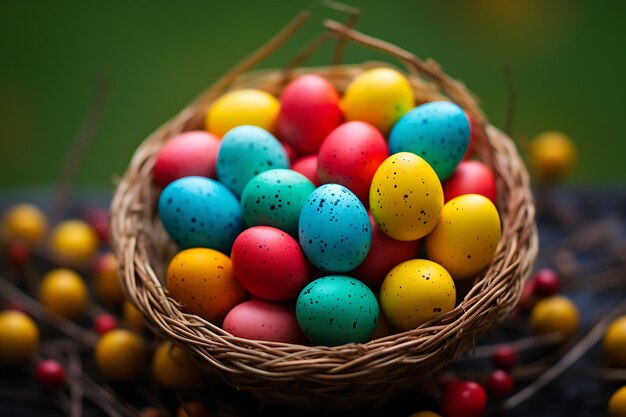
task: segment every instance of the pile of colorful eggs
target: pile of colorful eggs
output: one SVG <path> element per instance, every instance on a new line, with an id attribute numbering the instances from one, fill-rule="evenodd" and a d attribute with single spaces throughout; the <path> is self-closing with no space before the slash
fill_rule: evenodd
<path id="1" fill-rule="evenodd" d="M 445 101 L 416 104 L 409 81 L 397 70 L 378 68 L 363 72 L 351 81 L 342 97 L 328 80 L 313 74 L 302 75 L 287 84 L 279 98 L 257 89 L 232 90 L 218 99 L 208 110 L 205 120 L 206 131 L 188 131 L 170 139 L 157 155 L 153 169 L 153 181 L 162 188 L 157 208 L 163 226 L 182 251 L 171 260 L 167 272 L 166 287 L 185 312 L 198 315 L 238 337 L 267 341 L 334 346 L 352 342 L 358 343 L 414 328 L 456 307 L 456 280 L 473 279 L 490 264 L 500 239 L 501 223 L 495 203 L 496 189 L 493 173 L 482 162 L 470 160 L 473 122 L 458 105 Z"/>

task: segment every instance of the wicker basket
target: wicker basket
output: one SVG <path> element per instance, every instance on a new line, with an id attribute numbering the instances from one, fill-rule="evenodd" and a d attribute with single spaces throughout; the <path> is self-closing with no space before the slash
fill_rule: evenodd
<path id="1" fill-rule="evenodd" d="M 301 25 L 307 16 L 300 15 L 278 35 L 232 70 L 185 109 L 155 132 L 139 147 L 118 186 L 111 208 L 113 246 L 120 263 L 122 283 L 128 298 L 143 314 L 152 329 L 157 333 L 192 351 L 200 363 L 218 373 L 235 388 L 252 392 L 266 402 L 295 403 L 300 406 L 322 406 L 341 407 L 380 403 L 396 393 L 427 377 L 473 346 L 477 337 L 506 317 L 519 299 L 523 282 L 528 276 L 536 256 L 537 242 L 533 203 L 527 172 L 511 140 L 493 126 L 488 125 L 473 96 L 461 83 L 449 77 L 432 61 L 423 62 L 410 53 L 385 42 L 364 35 L 334 21 L 325 21 L 326 32 L 302 51 L 286 69 L 244 73 L 271 53 Z M 465 109 L 478 124 L 479 134 L 475 149 L 482 160 L 492 168 L 497 178 L 498 206 L 503 225 L 502 237 L 495 256 L 487 271 L 475 280 L 474 286 L 455 309 L 412 330 L 362 344 L 350 344 L 336 347 L 306 346 L 248 340 L 235 337 L 197 316 L 183 313 L 176 302 L 171 299 L 163 285 L 166 266 L 176 249 L 164 230 L 156 213 L 156 203 L 160 190 L 152 184 L 151 171 L 157 153 L 168 139 L 183 131 L 201 128 L 203 116 L 213 101 L 227 90 L 247 87 L 258 88 L 278 96 L 286 83 L 299 73 L 315 73 L 327 78 L 341 93 L 353 78 L 366 69 L 386 64 L 372 63 L 352 66 L 336 65 L 320 68 L 295 69 L 325 39 L 340 38 L 339 43 L 351 41 L 396 57 L 404 64 L 418 103 L 442 99 L 452 100 Z"/>

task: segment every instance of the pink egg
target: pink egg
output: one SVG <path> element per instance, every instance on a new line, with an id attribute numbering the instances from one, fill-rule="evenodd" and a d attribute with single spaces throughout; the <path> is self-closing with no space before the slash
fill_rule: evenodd
<path id="1" fill-rule="evenodd" d="M 308 267 L 306 259 L 297 241 L 287 233 L 277 228 L 266 226 L 257 226 L 244 230 L 236 239 L 231 250 L 231 259 L 235 275 L 244 288 L 257 297 L 272 301 L 283 301 L 297 297 L 302 289 L 308 282 Z"/>
<path id="2" fill-rule="evenodd" d="M 298 344 L 308 344 L 307 340 L 300 329 L 297 322 L 294 308 L 285 304 L 279 303 L 274 303 L 262 300 L 254 299 L 242 303 L 231 309 L 224 320 L 222 328 L 233 335 L 242 338 L 257 340 Z"/>
<path id="3" fill-rule="evenodd" d="M 215 174 L 216 160 L 220 144 L 220 140 L 216 136 L 204 131 L 189 131 L 181 134 L 171 139 L 163 146 L 158 155 L 153 170 L 153 178 L 154 182 L 162 187 L 164 187 L 176 179 L 188 176 L 200 176 L 214 178 Z"/>
<path id="4" fill-rule="evenodd" d="M 303 175 L 313 183 L 317 187 L 321 185 L 317 172 L 318 168 L 318 158 L 317 154 L 312 154 L 300 158 L 292 164 L 291 169 Z"/>
<path id="5" fill-rule="evenodd" d="M 290 83 L 284 89 L 280 99 L 281 107 L 277 123 L 277 130 L 279 138 L 294 147 L 296 151 L 302 154 L 317 152 L 320 146 L 328 134 L 335 128 L 343 122 L 343 115 L 339 104 L 340 98 L 334 87 L 325 79 L 317 75 L 302 75 Z"/>
<path id="6" fill-rule="evenodd" d="M 492 172 L 486 165 L 478 161 L 462 161 L 456 168 L 452 175 L 443 183 L 444 199 L 445 202 L 464 194 L 480 194 L 488 198 L 495 204 L 496 196 L 496 183 Z"/>
<path id="7" fill-rule="evenodd" d="M 410 241 L 399 241 L 388 236 L 380 230 L 370 212 L 369 214 L 370 222 L 372 229 L 372 237 L 370 250 L 364 261 L 357 268 L 346 274 L 362 281 L 373 289 L 378 289 L 389 271 L 401 263 L 413 259 L 418 258 L 421 242 L 420 240 Z"/>
<path id="8" fill-rule="evenodd" d="M 321 183 L 336 183 L 349 188 L 365 205 L 369 200 L 369 192 L 372 179 L 377 169 L 389 155 L 389 151 L 384 136 L 373 126 L 367 123 L 359 121 L 352 121 L 341 125 L 330 133 L 322 145 L 318 155 L 318 175 Z"/>

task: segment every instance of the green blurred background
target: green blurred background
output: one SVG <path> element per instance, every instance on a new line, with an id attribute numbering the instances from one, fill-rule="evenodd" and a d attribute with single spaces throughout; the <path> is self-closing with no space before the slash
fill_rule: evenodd
<path id="1" fill-rule="evenodd" d="M 322 17 L 345 19 L 341 13 L 321 9 L 319 2 L 279 1 L 79 1 L 44 2 L 31 0 L 4 2 L 0 6 L 0 138 L 0 189 L 51 184 L 57 176 L 64 156 L 83 117 L 92 93 L 93 82 L 98 74 L 105 74 L 111 81 L 109 105 L 91 151 L 81 167 L 77 180 L 80 185 L 111 187 L 113 177 L 122 173 L 139 143 L 153 130 L 174 114 L 223 73 L 279 30 L 302 8 L 311 8 L 314 16 L 301 33 L 262 66 L 271 67 L 285 62 L 302 44 L 320 31 Z M 511 69 L 517 95 L 515 137 L 531 137 L 543 130 L 556 129 L 567 133 L 578 146 L 580 157 L 577 170 L 570 180 L 574 184 L 626 184 L 626 169 L 621 161 L 626 153 L 626 142 L 623 134 L 626 61 L 623 3 L 618 1 L 598 2 L 583 0 L 475 0 L 471 1 L 353 0 L 364 12 L 356 28 L 410 50 L 423 58 L 434 57 L 449 74 L 461 79 L 481 98 L 485 111 L 496 126 L 503 126 L 507 97 L 502 68 L 506 63 Z M 384 57 L 351 45 L 346 58 L 353 62 Z M 311 64 L 327 64 L 331 51 L 330 46 L 312 58 Z"/>

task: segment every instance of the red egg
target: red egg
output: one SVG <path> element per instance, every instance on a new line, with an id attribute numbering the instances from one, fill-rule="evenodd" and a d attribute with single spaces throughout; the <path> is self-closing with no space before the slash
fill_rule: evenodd
<path id="1" fill-rule="evenodd" d="M 200 176 L 214 178 L 215 174 L 216 161 L 220 143 L 219 139 L 215 136 L 205 131 L 189 131 L 181 134 L 168 141 L 159 152 L 153 170 L 153 178 L 154 182 L 162 187 L 164 187 L 174 180 L 180 178 L 188 176 Z"/>
<path id="2" fill-rule="evenodd" d="M 283 147 L 288 158 L 290 164 L 292 164 L 298 159 L 298 155 L 296 150 L 290 145 L 288 143 L 282 142 L 281 143 L 282 147 Z"/>
<path id="3" fill-rule="evenodd" d="M 372 233 L 370 250 L 364 261 L 348 275 L 360 280 L 373 289 L 378 289 L 381 285 L 388 272 L 396 266 L 405 261 L 417 258 L 420 250 L 420 240 L 410 241 L 399 241 L 388 236 L 381 231 L 370 212 L 369 214 Z"/>
<path id="4" fill-rule="evenodd" d="M 231 250 L 231 259 L 235 276 L 245 289 L 255 296 L 272 301 L 283 301 L 297 297 L 299 293 L 308 282 L 308 265 L 305 257 L 297 241 L 287 233 L 274 227 L 264 226 L 255 226 L 244 231 L 236 239 Z"/>
<path id="5" fill-rule="evenodd" d="M 464 194 L 479 194 L 485 196 L 495 204 L 496 196 L 496 185 L 494 176 L 490 169 L 484 164 L 478 161 L 461 161 L 451 176 L 443 183 L 444 199 L 445 202 Z"/>
<path id="6" fill-rule="evenodd" d="M 292 146 L 301 154 L 316 152 L 328 134 L 343 122 L 343 115 L 339 104 L 341 99 L 334 87 L 325 79 L 317 75 L 302 75 L 290 83 L 284 89 L 280 99 L 281 106 L 277 123 L 277 133 L 281 139 Z"/>
<path id="7" fill-rule="evenodd" d="M 359 121 L 353 121 L 341 125 L 330 133 L 322 145 L 318 155 L 318 176 L 322 183 L 337 183 L 348 188 L 364 203 L 368 203 L 371 182 L 376 171 L 389 155 L 389 151 L 384 136 L 373 126 L 367 123 Z"/>
<path id="8" fill-rule="evenodd" d="M 317 154 L 312 154 L 300 158 L 292 164 L 291 169 L 303 175 L 313 183 L 317 187 L 321 185 L 317 172 L 318 168 L 318 158 Z"/>
<path id="9" fill-rule="evenodd" d="M 233 335 L 239 337 L 254 340 L 258 340 L 299 344 L 308 344 L 307 340 L 300 329 L 298 325 L 294 308 L 286 304 L 269 302 L 262 300 L 254 299 L 242 303 L 231 309 L 224 320 L 222 328 Z"/>

